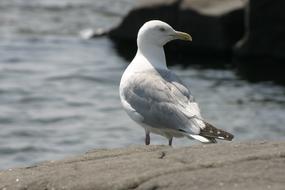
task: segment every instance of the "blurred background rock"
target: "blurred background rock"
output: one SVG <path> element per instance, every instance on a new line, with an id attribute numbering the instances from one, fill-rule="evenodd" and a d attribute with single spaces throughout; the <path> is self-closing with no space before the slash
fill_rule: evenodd
<path id="1" fill-rule="evenodd" d="M 142 24 L 148 20 L 153 19 L 159 19 L 167 22 L 175 28 L 188 32 L 193 36 L 193 43 L 190 45 L 182 42 L 178 42 L 168 45 L 167 49 L 171 55 L 168 57 L 182 57 L 185 61 L 179 60 L 187 65 L 192 64 L 201 64 L 201 58 L 203 56 L 204 64 L 209 65 L 214 63 L 220 66 L 227 64 L 237 69 L 239 74 L 251 81 L 255 81 L 270 80 L 284 84 L 285 78 L 283 74 L 285 43 L 284 37 L 285 29 L 285 16 L 284 11 L 285 5 L 284 1 L 254 0 L 177 0 L 169 0 L 165 1 L 157 0 L 153 1 L 143 0 L 140 5 L 129 13 L 118 27 L 110 31 L 110 36 L 118 44 L 119 48 L 129 42 L 133 46 L 135 46 L 136 33 Z"/>

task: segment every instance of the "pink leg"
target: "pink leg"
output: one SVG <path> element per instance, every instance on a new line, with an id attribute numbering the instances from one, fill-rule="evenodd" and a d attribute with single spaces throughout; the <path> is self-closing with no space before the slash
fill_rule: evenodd
<path id="1" fill-rule="evenodd" d="M 172 142 L 173 138 L 170 138 L 169 141 L 169 146 L 172 146 Z"/>
<path id="2" fill-rule="evenodd" d="M 150 134 L 147 130 L 146 132 L 145 143 L 145 145 L 149 145 L 150 143 Z"/>

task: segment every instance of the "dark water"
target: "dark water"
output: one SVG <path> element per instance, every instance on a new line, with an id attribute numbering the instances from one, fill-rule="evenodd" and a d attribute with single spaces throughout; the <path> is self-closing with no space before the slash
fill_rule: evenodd
<path id="1" fill-rule="evenodd" d="M 0 2 L 0 63 L 0 168 L 6 168 L 31 164 L 45 160 L 56 159 L 85 152 L 95 148 L 123 147 L 143 143 L 144 131 L 129 119 L 121 108 L 118 93 L 118 84 L 123 71 L 127 67 L 127 62 L 117 54 L 111 42 L 105 38 L 89 41 L 78 39 L 78 33 L 85 28 L 107 28 L 117 24 L 124 13 L 134 5 L 133 0 L 99 1 L 86 0 L 77 1 L 67 0 L 63 1 L 51 0 L 40 1 L 6 0 Z M 233 132 L 239 141 L 253 139 L 284 139 L 285 133 L 285 88 L 268 83 L 251 84 L 238 79 L 232 71 L 222 70 L 200 70 L 193 68 L 183 69 L 177 66 L 171 68 L 191 86 L 192 91 L 200 105 L 203 114 L 210 122 L 219 127 Z M 174 146 L 186 146 L 194 143 L 187 139 L 174 139 Z M 153 144 L 167 144 L 166 140 L 158 136 L 153 136 Z"/>

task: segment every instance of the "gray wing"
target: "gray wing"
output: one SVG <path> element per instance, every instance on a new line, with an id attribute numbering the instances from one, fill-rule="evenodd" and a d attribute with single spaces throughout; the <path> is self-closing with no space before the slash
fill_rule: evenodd
<path id="1" fill-rule="evenodd" d="M 160 70 L 156 71 L 148 71 L 134 74 L 123 90 L 124 98 L 133 109 L 142 116 L 143 120 L 142 122 L 156 128 L 165 128 L 197 134 L 201 131 L 198 126 L 192 125 L 191 117 L 192 117 L 196 114 L 191 112 L 191 107 L 189 110 L 189 105 L 193 104 L 194 108 L 197 105 L 188 88 L 180 80 L 175 74 L 168 70 Z M 194 110 L 200 114 L 199 108 Z"/>

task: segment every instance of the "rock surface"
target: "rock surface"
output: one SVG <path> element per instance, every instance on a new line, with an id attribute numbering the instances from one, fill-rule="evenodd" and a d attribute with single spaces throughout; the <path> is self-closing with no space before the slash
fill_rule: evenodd
<path id="1" fill-rule="evenodd" d="M 188 43 L 177 41 L 168 44 L 166 50 L 172 51 L 172 55 L 175 55 L 175 59 L 181 55 L 186 56 L 191 54 L 192 59 L 196 54 L 201 60 L 201 55 L 207 59 L 218 58 L 231 58 L 232 46 L 242 37 L 244 30 L 244 15 L 243 2 L 239 0 L 169 0 L 165 1 L 159 0 L 144 0 L 138 7 L 134 9 L 126 16 L 118 27 L 110 31 L 109 35 L 116 43 L 120 53 L 124 54 L 125 45 L 129 43 L 135 50 L 137 32 L 142 25 L 147 21 L 157 19 L 167 22 L 177 30 L 179 30 L 190 33 L 193 38 L 193 42 L 189 45 Z M 135 52 L 132 52 L 131 58 Z"/>
<path id="2" fill-rule="evenodd" d="M 246 143 L 226 143 L 207 145 L 195 145 L 190 147 L 180 148 L 173 148 L 166 146 L 145 146 L 133 147 L 109 150 L 105 149 L 97 150 L 89 152 L 84 155 L 59 161 L 52 161 L 25 168 L 13 169 L 0 172 L 0 189 L 4 190 L 51 190 L 66 189 L 70 190 L 113 189 L 143 189 L 147 190 L 162 189 L 205 189 L 209 190 L 220 189 L 224 190 L 233 189 L 254 189 L 258 190 L 267 189 L 284 189 L 285 185 L 285 142 L 250 142 Z"/>

